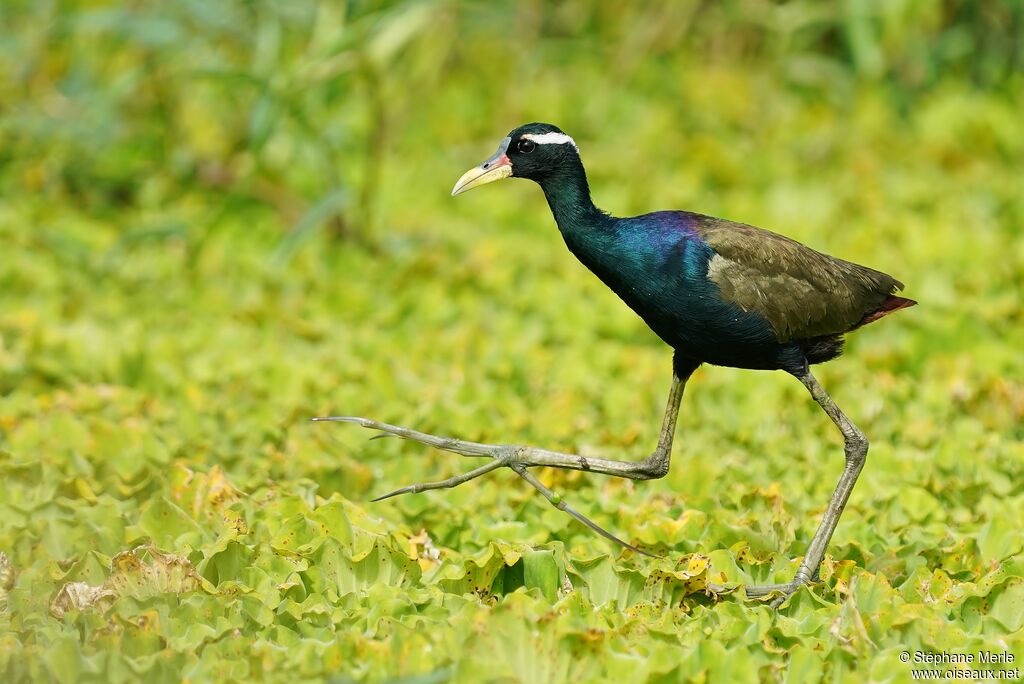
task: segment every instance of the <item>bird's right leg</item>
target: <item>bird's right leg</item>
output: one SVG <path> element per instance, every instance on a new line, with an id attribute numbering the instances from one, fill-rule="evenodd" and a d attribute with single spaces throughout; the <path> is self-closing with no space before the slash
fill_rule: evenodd
<path id="1" fill-rule="evenodd" d="M 402 494 L 454 487 L 503 466 L 511 469 L 535 488 L 555 507 L 568 513 L 601 535 L 626 547 L 642 552 L 594 523 L 567 504 L 559 495 L 545 486 L 528 469 L 540 466 L 578 470 L 637 480 L 657 479 L 668 473 L 674 433 L 681 401 L 686 381 L 699 364 L 682 361 L 677 354 L 674 364 L 674 373 L 657 447 L 650 456 L 638 462 L 586 457 L 529 446 L 488 444 L 438 436 L 361 417 L 338 416 L 314 418 L 315 421 L 333 421 L 354 423 L 366 428 L 418 442 L 437 449 L 471 457 L 491 457 L 491 461 L 471 471 L 439 481 L 408 485 L 378 497 L 374 501 Z"/>
<path id="2" fill-rule="evenodd" d="M 842 473 L 820 524 L 800 565 L 793 580 L 788 583 L 744 587 L 748 597 L 761 597 L 777 591 L 782 594 L 771 603 L 772 607 L 777 608 L 801 586 L 816 578 L 827 546 L 836 528 L 860 473 L 865 463 L 869 445 L 866 437 L 846 415 L 807 369 L 796 375 L 819 405 L 838 428 L 844 438 L 845 463 Z"/>

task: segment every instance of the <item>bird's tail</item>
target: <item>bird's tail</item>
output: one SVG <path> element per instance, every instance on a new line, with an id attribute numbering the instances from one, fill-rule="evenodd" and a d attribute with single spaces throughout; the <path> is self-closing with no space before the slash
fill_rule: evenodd
<path id="1" fill-rule="evenodd" d="M 894 295 L 890 295 L 882 304 L 879 308 L 865 315 L 855 327 L 861 327 L 877 320 L 889 314 L 902 309 L 911 307 L 919 303 L 914 300 Z"/>

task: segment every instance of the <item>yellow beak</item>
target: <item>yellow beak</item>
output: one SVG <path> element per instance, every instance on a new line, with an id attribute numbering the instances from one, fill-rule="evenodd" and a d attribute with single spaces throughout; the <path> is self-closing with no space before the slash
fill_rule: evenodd
<path id="1" fill-rule="evenodd" d="M 512 175 L 512 167 L 511 162 L 506 153 L 508 143 L 510 139 L 506 138 L 499 147 L 498 151 L 490 158 L 482 164 L 469 170 L 461 176 L 454 186 L 451 195 L 455 196 L 482 185 L 508 177 Z"/>

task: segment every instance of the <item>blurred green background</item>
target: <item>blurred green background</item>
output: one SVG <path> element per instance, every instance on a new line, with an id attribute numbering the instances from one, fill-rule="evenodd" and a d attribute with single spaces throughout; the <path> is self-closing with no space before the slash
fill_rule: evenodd
<path id="1" fill-rule="evenodd" d="M 1010 0 L 787 2 L 414 2 L 5 0 L 0 7 L 0 565 L 0 674 L 4 680 L 176 681 L 326 679 L 333 681 L 907 681 L 900 650 L 1008 651 L 1023 659 L 1024 567 L 1019 521 L 1024 518 L 1024 239 L 1024 127 L 1024 4 Z M 817 371 L 824 385 L 872 440 L 872 454 L 830 548 L 821 586 L 799 594 L 778 615 L 735 594 L 709 596 L 707 582 L 788 581 L 816 526 L 843 462 L 836 432 L 795 381 L 782 375 L 705 367 L 687 389 L 671 475 L 638 484 L 547 471 L 542 479 L 602 525 L 664 556 L 654 561 L 611 547 L 503 471 L 458 489 L 366 505 L 375 493 L 470 468 L 458 457 L 369 436 L 354 426 L 309 424 L 310 415 L 356 414 L 481 441 L 524 443 L 613 457 L 643 458 L 654 445 L 670 374 L 670 350 L 566 251 L 538 189 L 528 182 L 506 182 L 451 200 L 450 186 L 518 124 L 536 120 L 556 123 L 578 140 L 598 205 L 619 216 L 677 207 L 752 223 L 897 276 L 920 305 L 853 335 L 845 356 Z"/>

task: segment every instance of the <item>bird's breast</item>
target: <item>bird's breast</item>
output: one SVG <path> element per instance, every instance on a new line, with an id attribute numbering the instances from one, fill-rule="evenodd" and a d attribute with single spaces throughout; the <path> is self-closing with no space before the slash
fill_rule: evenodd
<path id="1" fill-rule="evenodd" d="M 579 237 L 566 235 L 566 243 L 575 256 L 642 318 L 653 331 L 669 345 L 702 360 L 723 365 L 763 365 L 760 356 L 771 356 L 777 352 L 779 343 L 769 325 L 758 315 L 744 311 L 723 299 L 717 286 L 708 276 L 709 264 L 716 253 L 697 236 L 682 230 L 673 231 L 649 229 L 611 231 Z"/>

